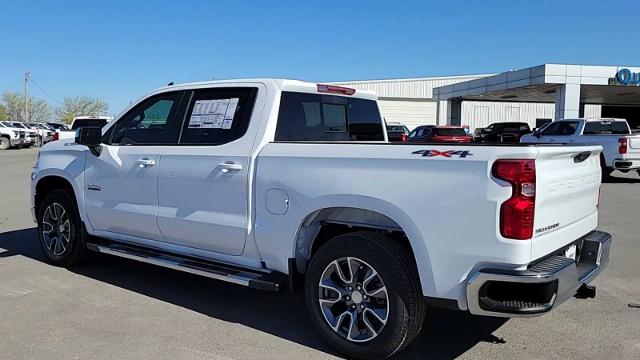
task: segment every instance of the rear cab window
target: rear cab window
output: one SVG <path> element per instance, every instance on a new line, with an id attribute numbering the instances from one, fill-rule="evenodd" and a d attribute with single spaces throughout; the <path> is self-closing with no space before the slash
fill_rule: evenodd
<path id="1" fill-rule="evenodd" d="M 628 127 L 626 122 L 620 121 L 589 121 L 585 123 L 585 127 L 583 133 L 585 135 L 607 135 L 611 134 L 620 135 L 629 135 L 630 131 Z"/>
<path id="2" fill-rule="evenodd" d="M 331 95 L 291 92 L 282 92 L 276 131 L 275 141 L 384 141 L 383 123 L 376 102 L 372 100 Z"/>

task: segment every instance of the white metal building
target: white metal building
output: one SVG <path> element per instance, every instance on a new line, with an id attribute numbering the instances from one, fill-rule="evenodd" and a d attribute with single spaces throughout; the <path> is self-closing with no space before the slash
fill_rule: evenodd
<path id="1" fill-rule="evenodd" d="M 564 117 L 625 117 L 635 129 L 640 129 L 640 69 L 636 67 L 553 64 L 544 64 L 529 68 L 496 74 L 488 74 L 402 79 L 352 81 L 335 83 L 345 86 L 375 91 L 379 94 L 381 110 L 387 122 L 397 121 L 405 124 L 411 129 L 419 125 L 429 124 L 444 125 L 448 124 L 469 125 L 472 130 L 478 127 L 484 127 L 493 122 L 518 121 L 528 122 L 532 128 L 545 122 Z"/>

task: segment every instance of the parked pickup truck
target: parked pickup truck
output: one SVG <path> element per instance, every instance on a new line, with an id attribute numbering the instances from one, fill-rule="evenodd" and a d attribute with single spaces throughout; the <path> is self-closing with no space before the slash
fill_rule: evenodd
<path id="1" fill-rule="evenodd" d="M 474 314 L 507 317 L 541 315 L 574 296 L 594 297 L 596 288 L 587 285 L 608 263 L 611 235 L 597 230 L 600 177 L 600 146 L 429 144 L 389 144 L 375 94 L 349 88 L 290 80 L 260 79 L 220 81 L 168 86 L 148 94 L 103 128 L 82 128 L 74 139 L 51 142 L 42 148 L 32 176 L 32 204 L 41 246 L 50 263 L 67 267 L 81 260 L 88 249 L 263 290 L 304 289 L 311 321 L 330 346 L 351 357 L 365 359 L 390 357 L 411 342 L 419 332 L 429 305 L 454 308 Z"/>
<path id="2" fill-rule="evenodd" d="M 26 130 L 21 128 L 17 128 L 7 124 L 0 122 L 0 150 L 6 150 L 10 148 L 17 147 L 23 147 L 26 143 Z"/>
<path id="3" fill-rule="evenodd" d="M 73 139 L 75 136 L 76 130 L 81 127 L 101 127 L 107 124 L 113 118 L 106 116 L 79 116 L 74 118 L 71 124 L 71 129 L 57 128 L 53 136 L 53 140 L 68 139 Z"/>
<path id="4" fill-rule="evenodd" d="M 479 142 L 502 143 L 518 143 L 520 139 L 523 135 L 530 134 L 531 130 L 528 123 L 524 122 L 499 122 L 491 124 L 485 128 L 476 128 L 473 137 L 474 141 Z"/>
<path id="5" fill-rule="evenodd" d="M 630 127 L 625 119 L 604 118 L 602 119 L 564 119 L 553 122 L 539 131 L 521 138 L 521 143 L 575 143 L 601 145 L 603 149 L 600 158 L 602 173 L 604 177 L 609 176 L 613 170 L 618 170 L 624 172 L 637 171 L 640 176 L 640 135 L 631 135 Z"/>

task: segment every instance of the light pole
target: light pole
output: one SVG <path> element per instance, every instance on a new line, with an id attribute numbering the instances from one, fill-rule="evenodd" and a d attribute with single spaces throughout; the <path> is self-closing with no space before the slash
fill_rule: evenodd
<path id="1" fill-rule="evenodd" d="M 24 75 L 24 122 L 29 121 L 28 104 L 28 81 L 31 74 L 30 72 L 26 72 Z"/>

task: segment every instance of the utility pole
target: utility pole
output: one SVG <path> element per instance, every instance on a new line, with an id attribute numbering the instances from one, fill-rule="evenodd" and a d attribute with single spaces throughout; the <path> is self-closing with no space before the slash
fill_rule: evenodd
<path id="1" fill-rule="evenodd" d="M 22 121 L 29 121 L 28 102 L 28 81 L 31 74 L 30 72 L 26 72 L 24 75 L 24 120 Z"/>

